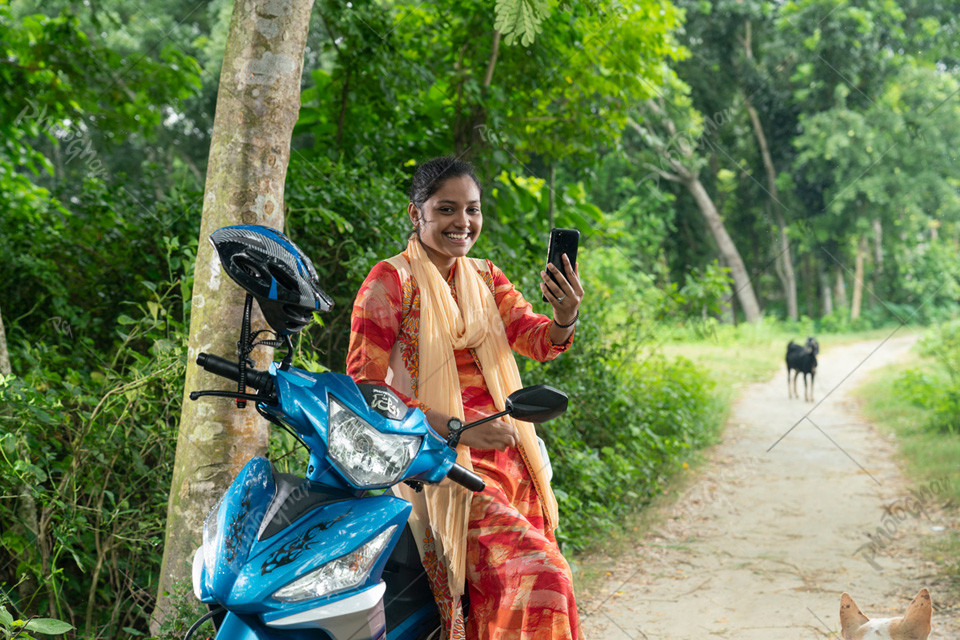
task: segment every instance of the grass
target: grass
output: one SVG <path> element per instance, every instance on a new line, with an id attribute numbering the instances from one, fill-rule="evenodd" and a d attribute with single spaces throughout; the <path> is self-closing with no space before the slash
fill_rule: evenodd
<path id="1" fill-rule="evenodd" d="M 660 349 L 667 355 L 684 357 L 704 367 L 724 387 L 732 387 L 732 396 L 745 385 L 769 380 L 774 374 L 786 372 L 784 361 L 787 343 L 791 340 L 802 343 L 806 337 L 806 333 L 786 328 L 782 323 L 765 324 L 740 326 L 736 327 L 726 327 L 701 341 L 683 340 L 665 342 Z M 831 347 L 869 339 L 882 339 L 888 337 L 893 329 L 887 328 L 867 331 L 816 335 L 822 352 L 827 352 Z"/>
<path id="2" fill-rule="evenodd" d="M 909 358 L 881 371 L 874 371 L 865 383 L 854 392 L 862 400 L 864 415 L 883 432 L 895 435 L 900 443 L 900 459 L 902 467 L 913 484 L 921 486 L 937 483 L 944 486 L 943 496 L 945 500 L 960 504 L 960 437 L 946 433 L 930 430 L 926 425 L 929 418 L 928 410 L 915 404 L 902 392 L 898 379 L 901 374 L 912 369 L 921 369 L 945 382 L 946 375 L 938 371 L 939 366 L 934 360 L 911 353 Z"/>
<path id="3" fill-rule="evenodd" d="M 894 435 L 900 443 L 899 452 L 900 462 L 913 488 L 937 487 L 936 503 L 946 504 L 952 520 L 956 522 L 960 517 L 960 436 L 928 429 L 929 410 L 916 405 L 902 390 L 899 376 L 908 370 L 921 370 L 934 379 L 945 383 L 948 376 L 936 360 L 911 353 L 909 358 L 881 372 L 876 372 L 855 392 L 862 402 L 864 415 L 882 431 Z M 953 598 L 960 598 L 960 529 L 954 528 L 943 535 L 927 539 L 923 549 L 925 557 L 937 564 Z"/>

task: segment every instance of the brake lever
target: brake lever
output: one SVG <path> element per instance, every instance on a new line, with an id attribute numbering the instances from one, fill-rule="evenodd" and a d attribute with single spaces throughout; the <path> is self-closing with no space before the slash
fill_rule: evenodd
<path id="1" fill-rule="evenodd" d="M 251 394 L 217 390 L 203 390 L 190 392 L 189 397 L 192 400 L 196 400 L 203 396 L 224 397 L 224 398 L 250 400 L 256 402 L 261 402 L 272 405 L 276 405 L 277 401 L 276 396 L 267 396 L 256 394 Z"/>

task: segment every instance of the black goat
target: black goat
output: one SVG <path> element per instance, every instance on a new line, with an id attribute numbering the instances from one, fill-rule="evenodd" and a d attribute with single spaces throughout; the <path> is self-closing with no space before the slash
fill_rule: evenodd
<path id="1" fill-rule="evenodd" d="M 787 347 L 786 357 L 788 390 L 789 397 L 799 397 L 797 389 L 797 376 L 802 372 L 804 376 L 805 401 L 813 402 L 813 386 L 817 365 L 817 356 L 819 352 L 819 345 L 815 338 L 809 336 L 804 346 L 798 345 L 791 340 Z M 795 371 L 793 378 L 793 383 L 791 388 L 790 374 L 791 370 Z M 810 377 L 810 386 L 808 395 L 807 380 L 808 373 Z"/>

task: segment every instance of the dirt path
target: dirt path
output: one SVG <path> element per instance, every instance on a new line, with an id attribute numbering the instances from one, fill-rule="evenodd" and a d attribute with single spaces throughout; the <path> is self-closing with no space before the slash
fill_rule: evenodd
<path id="1" fill-rule="evenodd" d="M 847 590 L 868 617 L 899 616 L 922 585 L 930 587 L 936 605 L 935 567 L 921 563 L 917 550 L 923 536 L 938 535 L 937 515 L 924 516 L 924 507 L 933 503 L 937 487 L 929 487 L 931 495 L 910 496 L 893 458 L 895 446 L 861 418 L 849 393 L 866 373 L 901 358 L 914 342 L 912 337 L 895 337 L 887 341 L 869 341 L 822 351 L 814 404 L 788 399 L 784 371 L 771 381 L 747 387 L 736 402 L 722 443 L 714 450 L 696 482 L 671 507 L 659 526 L 636 544 L 630 556 L 613 559 L 605 583 L 580 596 L 585 636 L 590 640 L 702 640 L 708 638 L 747 640 L 804 640 L 839 637 L 839 595 Z M 934 612 L 932 640 L 960 639 L 960 624 Z M 876 537 L 882 526 L 895 535 Z M 871 546 L 870 533 L 879 541 Z"/>

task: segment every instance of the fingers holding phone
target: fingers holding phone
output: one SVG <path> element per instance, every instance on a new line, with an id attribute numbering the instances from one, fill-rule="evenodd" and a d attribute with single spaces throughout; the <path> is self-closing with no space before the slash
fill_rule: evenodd
<path id="1" fill-rule="evenodd" d="M 553 307 L 555 316 L 560 324 L 564 324 L 568 315 L 572 319 L 580 305 L 584 293 L 576 265 L 572 265 L 569 258 L 565 253 L 562 257 L 563 272 L 553 264 L 548 264 L 547 269 L 541 272 L 542 281 L 540 287 L 544 298 Z"/>
<path id="2" fill-rule="evenodd" d="M 540 285 L 544 301 L 550 303 L 554 310 L 554 320 L 561 326 L 574 322 L 584 293 L 579 277 L 576 259 L 580 233 L 575 229 L 555 229 L 551 230 L 548 250 L 547 267 L 540 273 L 543 281 Z"/>

